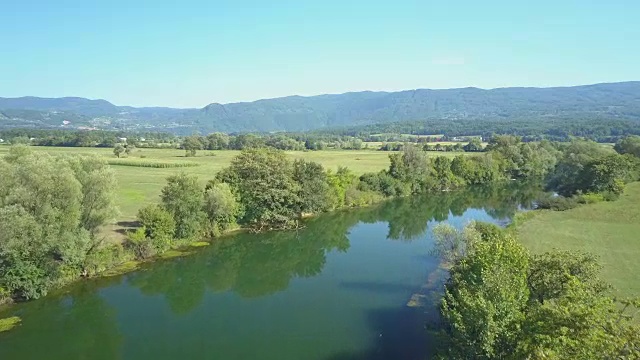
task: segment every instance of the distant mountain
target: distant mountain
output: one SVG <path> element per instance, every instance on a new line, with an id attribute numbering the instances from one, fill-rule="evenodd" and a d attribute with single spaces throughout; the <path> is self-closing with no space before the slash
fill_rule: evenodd
<path id="1" fill-rule="evenodd" d="M 617 119 L 640 121 L 640 81 L 568 87 L 542 88 L 503 88 L 487 90 L 472 88 L 437 90 L 421 89 L 396 92 L 360 92 L 306 97 L 294 96 L 241 103 L 221 104 L 213 103 L 201 109 L 177 109 L 157 107 L 141 108 L 115 105 L 105 100 L 92 100 L 74 97 L 54 98 L 23 97 L 19 98 L 0 98 L 0 127 L 60 127 L 65 122 L 67 127 L 138 130 L 156 130 L 182 133 L 222 131 L 227 132 L 250 132 L 296 131 L 408 121 L 439 120 L 456 120 L 511 119 L 515 121 L 534 121 L 538 119 L 565 121 L 582 118 Z"/>

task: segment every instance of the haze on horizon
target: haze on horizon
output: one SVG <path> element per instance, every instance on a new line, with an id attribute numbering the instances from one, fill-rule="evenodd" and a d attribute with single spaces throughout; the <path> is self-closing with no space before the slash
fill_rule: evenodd
<path id="1" fill-rule="evenodd" d="M 60 2 L 38 1 L 8 2 L 0 14 L 0 41 L 9 55 L 0 57 L 0 97 L 36 96 L 47 97 L 75 96 L 107 100 L 117 105 L 199 108 L 211 103 L 230 103 L 294 95 L 305 96 L 356 91 L 394 91 L 421 88 L 434 89 L 468 87 L 490 88 L 518 86 L 566 86 L 640 79 L 640 50 L 634 42 L 640 35 L 636 19 L 640 4 L 623 0 L 601 1 L 539 1 L 533 6 L 505 1 L 478 3 L 468 0 L 446 5 L 442 2 L 402 0 L 377 4 L 360 0 L 347 2 L 332 0 L 268 5 L 258 1 L 222 1 L 186 0 L 179 7 L 162 2 L 117 0 L 95 4 L 75 0 Z"/>

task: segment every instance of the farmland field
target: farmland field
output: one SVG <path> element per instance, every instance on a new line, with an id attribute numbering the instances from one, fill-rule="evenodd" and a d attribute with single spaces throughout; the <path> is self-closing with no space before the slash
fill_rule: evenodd
<path id="1" fill-rule="evenodd" d="M 197 152 L 197 157 L 185 157 L 185 151 L 177 149 L 156 149 L 138 148 L 130 156 L 119 159 L 114 156 L 111 148 L 46 147 L 32 146 L 31 150 L 39 152 L 47 152 L 51 154 L 94 154 L 102 157 L 109 161 L 116 174 L 118 182 L 117 199 L 121 214 L 119 220 L 124 221 L 133 220 L 139 208 L 158 201 L 158 197 L 167 177 L 174 174 L 184 172 L 198 176 L 203 184 L 220 170 L 229 165 L 231 161 L 239 152 L 231 150 L 215 151 L 202 150 Z M 293 159 L 302 158 L 320 163 L 326 168 L 335 170 L 340 166 L 347 167 L 357 174 L 362 174 L 366 172 L 376 172 L 389 167 L 389 152 L 366 150 L 357 151 L 351 150 L 327 150 L 325 151 L 295 151 L 285 152 Z M 430 156 L 455 156 L 463 153 L 426 152 Z M 0 157 L 9 150 L 9 146 L 0 146 Z"/>

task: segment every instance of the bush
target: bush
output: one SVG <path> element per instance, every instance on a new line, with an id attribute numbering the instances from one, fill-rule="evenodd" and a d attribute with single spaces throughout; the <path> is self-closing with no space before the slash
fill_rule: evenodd
<path id="1" fill-rule="evenodd" d="M 540 209 L 548 209 L 556 211 L 565 211 L 577 207 L 580 203 L 577 197 L 571 197 L 555 196 L 541 199 L 537 201 L 537 207 Z"/>
<path id="2" fill-rule="evenodd" d="M 121 244 L 115 244 L 113 245 L 100 247 L 88 255 L 85 263 L 84 276 L 93 276 L 112 268 L 130 259 L 130 255 L 125 250 Z"/>
<path id="3" fill-rule="evenodd" d="M 357 188 L 361 191 L 371 191 L 380 193 L 386 197 L 402 196 L 409 192 L 406 184 L 390 175 L 385 171 L 382 171 L 378 173 L 369 173 L 363 174 L 360 178 L 360 182 Z"/>
<path id="4" fill-rule="evenodd" d="M 346 190 L 345 195 L 345 205 L 349 207 L 357 207 L 366 206 L 382 200 L 383 198 L 381 194 L 373 191 L 363 191 L 354 186 L 352 186 Z"/>
<path id="5" fill-rule="evenodd" d="M 612 192 L 604 192 L 602 194 L 604 201 L 615 201 L 620 197 L 620 193 Z"/>
<path id="6" fill-rule="evenodd" d="M 141 227 L 136 230 L 129 232 L 127 242 L 126 241 L 127 246 L 133 253 L 136 259 L 141 260 L 147 259 L 153 257 L 156 253 L 155 249 L 151 240 L 145 236 L 146 231 L 146 227 Z"/>
<path id="7" fill-rule="evenodd" d="M 203 209 L 206 214 L 208 221 L 206 227 L 206 232 L 211 236 L 218 236 L 224 231 L 236 224 L 236 220 L 241 214 L 241 208 L 229 185 L 225 183 L 211 184 L 206 191 L 204 197 L 204 202 Z"/>
<path id="8" fill-rule="evenodd" d="M 577 197 L 578 202 L 582 204 L 591 204 L 600 202 L 605 201 L 604 194 L 600 193 L 589 193 L 585 194 L 579 195 Z"/>
<path id="9" fill-rule="evenodd" d="M 149 238 L 154 248 L 157 253 L 163 253 L 171 247 L 173 240 L 176 227 L 176 223 L 171 214 L 158 205 L 151 205 L 139 210 L 138 217 L 140 223 L 145 229 L 145 237 Z"/>

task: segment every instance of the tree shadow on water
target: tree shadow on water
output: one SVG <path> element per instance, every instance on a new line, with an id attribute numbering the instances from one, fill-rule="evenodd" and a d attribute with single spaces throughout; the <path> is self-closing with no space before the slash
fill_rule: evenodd
<path id="1" fill-rule="evenodd" d="M 415 308 L 406 306 L 400 309 L 381 309 L 371 310 L 368 315 L 369 326 L 378 334 L 374 345 L 368 350 L 357 353 L 341 353 L 328 357 L 327 360 L 420 360 L 433 358 L 436 338 L 428 332 L 425 325 L 436 309 L 435 307 L 423 308 Z"/>

